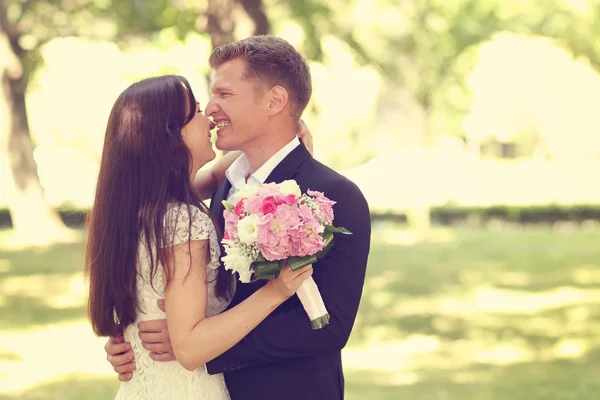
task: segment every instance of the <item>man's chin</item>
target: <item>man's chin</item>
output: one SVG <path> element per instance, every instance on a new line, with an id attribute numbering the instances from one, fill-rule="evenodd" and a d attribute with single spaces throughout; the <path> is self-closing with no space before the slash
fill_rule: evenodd
<path id="1" fill-rule="evenodd" d="M 217 139 L 215 143 L 215 146 L 218 150 L 223 151 L 233 151 L 237 150 L 235 147 L 221 140 Z"/>

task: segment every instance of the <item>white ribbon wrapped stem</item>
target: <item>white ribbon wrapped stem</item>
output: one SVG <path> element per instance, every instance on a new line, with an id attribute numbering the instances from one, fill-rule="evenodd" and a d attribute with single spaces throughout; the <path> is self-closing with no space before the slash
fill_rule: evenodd
<path id="1" fill-rule="evenodd" d="M 310 277 L 301 284 L 296 293 L 311 321 L 311 325 L 313 329 L 320 329 L 327 325 L 328 325 L 330 318 L 321 296 L 318 288 L 312 277 Z"/>

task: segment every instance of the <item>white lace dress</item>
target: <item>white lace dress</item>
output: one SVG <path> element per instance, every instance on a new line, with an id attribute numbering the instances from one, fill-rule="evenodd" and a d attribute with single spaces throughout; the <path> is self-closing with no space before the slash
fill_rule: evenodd
<path id="1" fill-rule="evenodd" d="M 227 400 L 229 397 L 222 374 L 209 376 L 203 366 L 194 371 L 185 370 L 178 362 L 156 362 L 149 357 L 149 352 L 142 347 L 138 332 L 137 323 L 144 320 L 165 319 L 165 314 L 157 306 L 157 300 L 161 298 L 164 291 L 164 284 L 161 272 L 154 274 L 154 290 L 149 282 L 149 255 L 145 246 L 140 244 L 138 258 L 137 292 L 140 310 L 134 324 L 128 326 L 124 333 L 125 340 L 131 343 L 136 361 L 136 368 L 130 381 L 122 382 L 116 400 L 148 400 L 152 399 L 171 400 Z M 191 233 L 189 222 L 190 216 L 185 205 L 179 204 L 171 204 L 164 218 L 168 241 L 173 240 L 173 245 L 190 240 L 209 240 L 211 260 L 207 268 L 208 295 L 207 316 L 215 315 L 223 311 L 228 305 L 216 298 L 214 290 L 216 271 L 219 265 L 220 252 L 214 227 L 209 217 L 196 207 L 191 207 Z"/>

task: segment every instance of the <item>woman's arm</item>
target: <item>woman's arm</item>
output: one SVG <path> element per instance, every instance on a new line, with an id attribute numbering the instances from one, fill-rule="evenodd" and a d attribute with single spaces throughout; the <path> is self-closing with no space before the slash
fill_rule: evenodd
<path id="1" fill-rule="evenodd" d="M 194 180 L 194 186 L 199 193 L 202 200 L 210 199 L 220 184 L 225 178 L 225 172 L 231 165 L 243 152 L 238 151 L 232 151 L 227 153 L 208 170 L 199 170 Z M 301 121 L 300 119 L 297 130 L 297 136 L 304 144 L 310 153 L 313 154 L 313 147 L 312 134 L 302 119 Z"/>
<path id="2" fill-rule="evenodd" d="M 173 246 L 173 276 L 164 294 L 165 299 L 168 331 L 175 356 L 181 365 L 188 370 L 194 370 L 228 350 L 242 339 L 283 302 L 294 294 L 299 285 L 312 274 L 312 267 L 295 272 L 286 267 L 278 279 L 270 281 L 246 300 L 230 310 L 216 316 L 206 317 L 207 296 L 206 265 L 209 261 L 209 242 L 205 240 L 195 240 Z"/>
<path id="3" fill-rule="evenodd" d="M 224 155 L 221 159 L 214 163 L 210 169 L 206 170 L 199 170 L 194 180 L 194 186 L 199 193 L 202 200 L 210 199 L 220 184 L 225 178 L 225 172 L 231 165 L 242 153 L 238 151 L 231 151 Z"/>

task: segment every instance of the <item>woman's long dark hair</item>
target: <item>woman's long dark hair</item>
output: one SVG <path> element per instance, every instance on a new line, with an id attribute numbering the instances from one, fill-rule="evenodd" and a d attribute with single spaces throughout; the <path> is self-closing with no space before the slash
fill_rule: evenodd
<path id="1" fill-rule="evenodd" d="M 167 241 L 163 220 L 169 202 L 185 203 L 190 213 L 190 206 L 195 206 L 208 214 L 206 206 L 201 202 L 190 181 L 191 155 L 182 138 L 181 130 L 193 118 L 196 111 L 196 100 L 188 82 L 184 77 L 169 75 L 145 79 L 130 86 L 119 96 L 112 109 L 108 121 L 94 203 L 88 222 L 89 234 L 86 255 L 86 271 L 90 286 L 88 310 L 94 332 L 100 336 L 114 336 L 135 321 L 137 308 L 136 285 L 138 246 L 142 237 L 151 257 L 151 283 L 159 263 L 166 269 L 167 277 L 173 272 L 168 267 Z M 231 297 L 230 274 L 222 274 L 220 269 L 218 279 L 218 296 L 224 298 Z M 156 258 L 152 254 L 152 248 L 156 248 Z"/>

